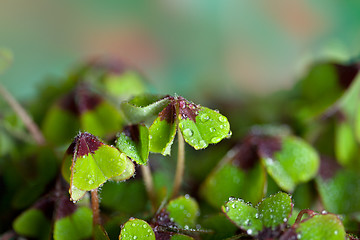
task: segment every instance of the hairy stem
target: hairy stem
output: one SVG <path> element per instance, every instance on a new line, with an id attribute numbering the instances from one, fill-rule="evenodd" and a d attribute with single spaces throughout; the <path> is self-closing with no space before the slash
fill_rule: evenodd
<path id="1" fill-rule="evenodd" d="M 100 225 L 101 223 L 100 213 L 99 204 L 98 191 L 99 190 L 95 189 L 91 191 L 91 206 L 93 214 L 93 226 Z"/>
<path id="2" fill-rule="evenodd" d="M 27 128 L 38 145 L 44 145 L 45 143 L 45 139 L 42 134 L 38 127 L 34 122 L 27 112 L 25 110 L 16 100 L 1 84 L 0 86 L 0 95 L 2 95 L 5 100 L 11 107 L 14 111 L 21 119 L 24 123 Z"/>
<path id="3" fill-rule="evenodd" d="M 148 162 L 148 165 L 141 165 L 142 175 L 143 173 L 143 178 L 147 193 L 149 198 L 151 202 L 152 210 L 153 214 L 155 212 L 157 204 L 156 203 L 156 198 L 155 191 L 154 187 L 153 180 L 150 167 Z"/>
<path id="4" fill-rule="evenodd" d="M 178 150 L 177 163 L 175 177 L 173 188 L 172 198 L 176 197 L 178 194 L 183 177 L 185 165 L 185 148 L 184 139 L 181 133 L 180 129 L 178 129 Z"/>

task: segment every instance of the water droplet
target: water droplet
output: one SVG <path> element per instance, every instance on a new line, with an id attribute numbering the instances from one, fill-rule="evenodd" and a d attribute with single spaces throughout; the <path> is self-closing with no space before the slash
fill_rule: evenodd
<path id="1" fill-rule="evenodd" d="M 189 137 L 193 136 L 194 133 L 193 132 L 191 129 L 187 128 L 188 129 L 184 129 L 183 132 L 184 136 Z"/>
<path id="2" fill-rule="evenodd" d="M 191 142 L 194 146 L 195 145 L 197 144 L 197 140 L 196 139 L 192 139 Z"/>
<path id="3" fill-rule="evenodd" d="M 185 225 L 184 228 L 185 230 L 189 230 L 189 226 L 187 225 Z"/>
<path id="4" fill-rule="evenodd" d="M 206 143 L 204 140 L 201 140 L 199 143 L 200 148 L 202 148 L 206 147 L 207 144 Z"/>
<path id="5" fill-rule="evenodd" d="M 237 206 L 234 202 L 232 205 L 232 209 L 233 207 L 235 209 Z"/>
<path id="6" fill-rule="evenodd" d="M 89 185 L 90 183 L 90 185 L 94 183 L 94 181 L 90 179 L 88 182 Z"/>
<path id="7" fill-rule="evenodd" d="M 220 128 L 223 129 L 224 127 L 224 125 L 220 125 Z"/>
<path id="8" fill-rule="evenodd" d="M 132 223 L 132 226 L 135 227 L 135 223 Z"/>
<path id="9" fill-rule="evenodd" d="M 189 200 L 190 196 L 189 194 L 185 194 L 184 198 L 185 197 L 187 200 L 188 198 Z"/>
<path id="10" fill-rule="evenodd" d="M 284 217 L 283 222 L 287 222 L 288 220 L 289 219 L 285 218 Z"/>
<path id="11" fill-rule="evenodd" d="M 133 239 L 137 239 L 137 236 L 134 236 Z"/>
<path id="12" fill-rule="evenodd" d="M 226 213 L 227 211 L 228 213 L 230 209 L 227 205 L 225 208 Z"/>
<path id="13" fill-rule="evenodd" d="M 327 214 L 327 212 L 328 211 L 324 210 L 320 213 L 325 214 Z"/>
<path id="14" fill-rule="evenodd" d="M 227 119 L 225 118 L 227 117 L 221 116 L 219 117 L 219 121 L 225 123 Z"/>
<path id="15" fill-rule="evenodd" d="M 143 228 L 146 228 L 148 226 L 145 224 L 143 224 Z"/>
<path id="16" fill-rule="evenodd" d="M 217 130 L 213 127 L 211 127 L 210 130 L 210 132 L 215 132 Z"/>
<path id="17" fill-rule="evenodd" d="M 226 137 L 228 139 L 232 136 L 232 132 L 231 129 Z"/>
<path id="18" fill-rule="evenodd" d="M 206 114 L 202 114 L 200 118 L 202 122 L 205 122 L 209 120 L 209 116 Z"/>
<path id="19" fill-rule="evenodd" d="M 336 231 L 335 229 L 334 234 L 337 235 L 338 233 L 337 229 Z"/>
<path id="20" fill-rule="evenodd" d="M 257 218 L 259 218 L 259 214 L 257 213 L 255 214 L 255 218 L 259 219 Z"/>
<path id="21" fill-rule="evenodd" d="M 221 139 L 217 137 L 213 137 L 211 140 L 212 143 L 218 143 Z"/>
<path id="22" fill-rule="evenodd" d="M 297 239 L 301 239 L 301 234 L 297 234 Z"/>
<path id="23" fill-rule="evenodd" d="M 253 231 L 252 229 L 248 229 L 247 232 L 247 234 L 251 235 Z"/>
<path id="24" fill-rule="evenodd" d="M 150 233 L 152 231 L 149 229 L 146 231 Z"/>

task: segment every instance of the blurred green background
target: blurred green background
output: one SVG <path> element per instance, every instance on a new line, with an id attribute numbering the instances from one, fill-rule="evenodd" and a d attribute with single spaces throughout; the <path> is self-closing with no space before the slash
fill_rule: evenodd
<path id="1" fill-rule="evenodd" d="M 287 1 L 250 1 L 228 0 L 219 1 L 199 0 L 195 1 L 185 0 L 177 1 L 156 0 L 152 1 L 140 0 L 123 1 L 117 0 L 104 1 L 84 0 L 71 1 L 19 0 L 2 0 L 0 10 L 0 47 L 11 49 L 14 56 L 14 62 L 1 78 L 2 83 L 19 99 L 27 100 L 36 94 L 36 89 L 45 81 L 57 81 L 63 77 L 75 66 L 84 60 L 98 56 L 109 56 L 119 58 L 143 72 L 158 92 L 183 95 L 196 101 L 211 97 L 241 97 L 250 93 L 263 94 L 279 89 L 290 88 L 310 63 L 323 59 L 331 59 L 345 61 L 358 57 L 360 50 L 360 0 L 336 1 L 325 0 Z"/>

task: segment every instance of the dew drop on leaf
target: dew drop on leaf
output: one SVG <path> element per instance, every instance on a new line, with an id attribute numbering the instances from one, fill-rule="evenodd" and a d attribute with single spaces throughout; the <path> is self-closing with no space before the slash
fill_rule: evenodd
<path id="1" fill-rule="evenodd" d="M 211 140 L 212 143 L 218 143 L 221 139 L 217 137 L 213 137 Z"/>
<path id="2" fill-rule="evenodd" d="M 205 122 L 209 120 L 209 116 L 206 114 L 202 114 L 200 118 L 202 122 Z"/>
<path id="3" fill-rule="evenodd" d="M 226 213 L 227 211 L 228 213 L 230 209 L 227 205 L 225 208 Z"/>
<path id="4" fill-rule="evenodd" d="M 210 132 L 215 132 L 217 130 L 213 127 L 211 127 L 210 130 Z"/>
<path id="5" fill-rule="evenodd" d="M 190 137 L 193 136 L 193 131 L 190 129 L 188 128 L 184 130 L 183 133 L 186 137 Z"/>
<path id="6" fill-rule="evenodd" d="M 207 144 L 206 143 L 204 140 L 202 140 L 199 142 L 199 146 L 202 148 L 206 147 Z"/>
<path id="7" fill-rule="evenodd" d="M 251 235 L 253 231 L 252 229 L 248 229 L 247 232 L 247 234 Z"/>
<path id="8" fill-rule="evenodd" d="M 226 123 L 226 118 L 224 116 L 220 116 L 219 119 L 219 121 L 224 123 L 225 121 Z"/>

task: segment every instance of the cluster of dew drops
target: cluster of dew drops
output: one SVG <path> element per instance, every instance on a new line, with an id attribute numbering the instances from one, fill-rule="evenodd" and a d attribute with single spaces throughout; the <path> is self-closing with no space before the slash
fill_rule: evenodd
<path id="1" fill-rule="evenodd" d="M 194 137 L 191 141 L 192 144 L 198 144 L 200 148 L 203 148 L 207 146 L 209 144 L 204 140 L 200 140 L 198 143 L 197 141 Z M 193 130 L 189 128 L 186 128 L 182 131 L 184 135 L 185 136 L 189 138 L 190 138 L 194 136 L 194 134 Z M 222 116 L 220 116 L 219 115 L 218 120 L 220 123 L 219 127 L 222 129 L 225 128 L 225 125 L 224 125 L 227 121 L 226 117 Z M 212 120 L 208 114 L 204 113 L 200 115 L 200 121 L 204 123 L 210 120 Z M 214 143 L 218 143 L 221 139 L 220 137 L 214 136 L 211 140 L 210 142 L 216 144 Z M 216 131 L 217 131 L 215 127 L 210 127 L 208 131 L 214 135 L 216 135 Z M 233 134 L 231 132 L 230 130 L 227 137 L 229 137 Z M 184 128 L 183 123 L 180 123 L 180 128 Z M 218 110 L 215 111 L 218 113 Z"/>

